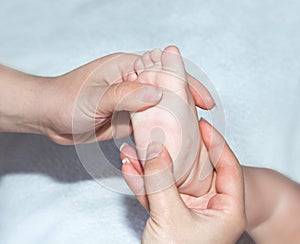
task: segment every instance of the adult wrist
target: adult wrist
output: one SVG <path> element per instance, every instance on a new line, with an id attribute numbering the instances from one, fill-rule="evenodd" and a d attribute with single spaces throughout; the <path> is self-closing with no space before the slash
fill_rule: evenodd
<path id="1" fill-rule="evenodd" d="M 42 133 L 43 131 L 42 110 L 43 102 L 41 102 L 43 93 L 41 91 L 45 78 L 40 77 L 27 74 L 2 66 L 0 66 L 0 84 L 1 88 L 0 93 L 0 132 Z"/>

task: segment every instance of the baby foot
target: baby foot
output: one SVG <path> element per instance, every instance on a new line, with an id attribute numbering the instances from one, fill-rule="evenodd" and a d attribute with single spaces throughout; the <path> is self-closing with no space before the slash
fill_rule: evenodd
<path id="1" fill-rule="evenodd" d="M 183 61 L 180 55 L 179 50 L 175 47 L 171 46 L 162 51 L 159 49 L 155 49 L 150 52 L 147 52 L 141 57 L 136 60 L 134 67 L 136 73 L 131 74 L 127 77 L 129 81 L 137 81 L 143 83 L 153 84 L 177 94 L 187 101 L 189 97 L 189 93 L 186 74 Z"/>
<path id="2" fill-rule="evenodd" d="M 176 47 L 170 46 L 164 50 L 156 49 L 150 52 L 146 52 L 143 56 L 136 60 L 134 67 L 136 73 L 128 75 L 128 80 L 151 84 L 159 86 L 163 89 L 163 95 L 160 103 L 156 106 L 143 111 L 131 113 L 131 118 L 138 157 L 143 165 L 146 158 L 146 151 L 150 142 L 153 142 L 165 145 L 171 156 L 174 163 L 174 172 L 178 185 L 185 190 L 185 194 L 199 195 L 194 188 L 191 193 L 188 185 L 190 185 L 193 176 L 200 180 L 200 169 L 193 167 L 200 156 L 200 143 L 201 143 L 196 111 L 194 101 L 189 91 L 186 74 L 183 61 L 178 49 Z"/>

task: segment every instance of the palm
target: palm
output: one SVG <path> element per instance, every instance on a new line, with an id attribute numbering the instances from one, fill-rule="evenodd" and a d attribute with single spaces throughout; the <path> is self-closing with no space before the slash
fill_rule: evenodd
<path id="1" fill-rule="evenodd" d="M 195 213 L 197 214 L 204 211 L 204 210 L 208 209 L 208 205 L 211 199 L 216 197 L 218 194 L 216 193 L 215 184 L 215 178 L 214 176 L 212 185 L 207 193 L 199 197 L 197 197 L 185 194 L 180 194 L 182 200 L 186 206 L 190 211 Z"/>

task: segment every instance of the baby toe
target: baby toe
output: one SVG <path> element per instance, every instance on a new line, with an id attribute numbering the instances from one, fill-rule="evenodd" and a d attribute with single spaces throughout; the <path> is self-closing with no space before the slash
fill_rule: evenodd
<path id="1" fill-rule="evenodd" d="M 160 64 L 161 62 L 162 50 L 158 48 L 157 48 L 153 50 L 152 50 L 150 54 L 150 56 L 152 60 L 152 62 L 156 64 Z"/>
<path id="2" fill-rule="evenodd" d="M 177 73 L 180 77 L 184 77 L 185 76 L 185 72 L 184 65 L 181 55 L 177 47 L 171 46 L 169 46 L 163 51 L 161 61 L 162 59 L 162 63 L 163 69 L 164 69 L 171 72 Z"/>
<path id="3" fill-rule="evenodd" d="M 144 64 L 145 68 L 148 68 L 153 66 L 153 64 L 152 60 L 150 56 L 150 52 L 146 52 L 142 57 L 142 60 Z"/>
<path id="4" fill-rule="evenodd" d="M 137 74 L 133 72 L 131 73 L 129 73 L 127 79 L 127 81 L 133 82 L 134 81 L 137 79 Z"/>
<path id="5" fill-rule="evenodd" d="M 138 75 L 142 73 L 144 70 L 145 69 L 144 64 L 141 58 L 138 58 L 135 62 L 134 68 L 136 72 Z"/>

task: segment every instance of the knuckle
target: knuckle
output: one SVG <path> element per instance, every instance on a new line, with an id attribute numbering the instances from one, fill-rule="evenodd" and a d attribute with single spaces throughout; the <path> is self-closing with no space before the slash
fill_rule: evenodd
<path id="1" fill-rule="evenodd" d="M 128 82 L 123 82 L 125 83 L 119 82 L 121 83 L 114 84 L 113 94 L 110 94 L 121 99 L 126 99 L 127 96 L 130 96 L 130 93 L 135 91 L 136 87 L 134 83 Z"/>
<path id="2" fill-rule="evenodd" d="M 147 161 L 145 167 L 144 172 L 146 176 L 148 176 L 162 172 L 164 169 L 162 168 L 161 161 L 156 159 L 151 160 Z"/>
<path id="3" fill-rule="evenodd" d="M 122 83 L 119 83 L 115 84 L 112 90 L 112 94 L 109 94 L 115 97 L 123 97 L 124 93 L 124 89 L 121 84 Z"/>

